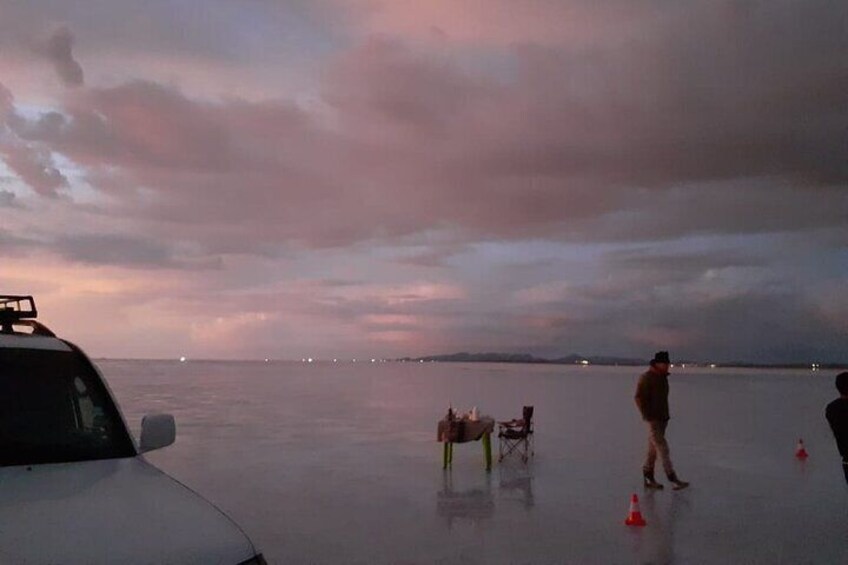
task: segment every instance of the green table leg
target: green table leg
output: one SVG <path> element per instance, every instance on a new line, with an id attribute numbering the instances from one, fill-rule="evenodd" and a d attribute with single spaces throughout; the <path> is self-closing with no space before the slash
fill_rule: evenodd
<path id="1" fill-rule="evenodd" d="M 482 439 L 484 450 L 486 466 L 486 471 L 491 471 L 492 465 L 492 460 L 491 439 L 489 433 L 485 433 Z"/>

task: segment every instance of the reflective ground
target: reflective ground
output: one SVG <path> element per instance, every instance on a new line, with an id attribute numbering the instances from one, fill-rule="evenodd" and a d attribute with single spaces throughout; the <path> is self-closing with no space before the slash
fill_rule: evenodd
<path id="1" fill-rule="evenodd" d="M 150 455 L 150 460 L 226 509 L 244 527 L 272 563 L 686 563 L 848 563 L 848 496 L 835 447 L 823 417 L 824 404 L 836 394 L 830 372 L 686 369 L 672 375 L 672 420 L 669 431 L 672 454 L 681 476 L 694 484 L 687 492 L 644 493 L 639 485 L 645 434 L 631 399 L 638 370 L 626 368 L 458 364 L 246 363 L 103 361 L 99 363 L 136 433 L 143 412 L 168 411 L 177 417 L 178 439 L 174 446 Z M 537 416 L 536 457 L 526 466 L 518 459 L 497 463 L 490 474 L 485 473 L 481 443 L 456 446 L 453 471 L 443 472 L 434 427 L 450 403 L 504 419 L 520 416 L 522 404 L 534 404 Z M 639 492 L 648 526 L 637 531 L 623 526 L 631 493 Z M 798 437 L 803 436 L 812 457 L 804 464 L 792 456 Z"/>

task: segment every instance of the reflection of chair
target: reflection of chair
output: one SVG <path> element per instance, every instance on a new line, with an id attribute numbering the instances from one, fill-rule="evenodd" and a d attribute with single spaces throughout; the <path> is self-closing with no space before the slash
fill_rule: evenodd
<path id="1" fill-rule="evenodd" d="M 495 504 L 491 489 L 491 476 L 486 474 L 485 482 L 483 486 L 460 491 L 453 489 L 452 473 L 445 473 L 443 490 L 437 493 L 437 513 L 445 519 L 450 530 L 455 520 L 464 520 L 474 524 L 482 522 L 494 516 Z"/>
<path id="2" fill-rule="evenodd" d="M 530 471 L 526 468 L 521 469 L 514 466 L 503 466 L 502 464 L 499 468 L 500 476 L 499 488 L 502 499 L 520 503 L 528 510 L 533 507 L 535 503 L 533 489 L 533 476 L 527 473 Z"/>
<path id="3" fill-rule="evenodd" d="M 523 406 L 523 418 L 519 420 L 514 419 L 510 421 L 503 422 L 499 422 L 499 461 L 501 461 L 507 456 L 515 452 L 521 455 L 523 461 L 526 463 L 529 457 L 534 455 L 533 442 L 533 425 L 532 421 L 534 410 L 533 406 Z"/>

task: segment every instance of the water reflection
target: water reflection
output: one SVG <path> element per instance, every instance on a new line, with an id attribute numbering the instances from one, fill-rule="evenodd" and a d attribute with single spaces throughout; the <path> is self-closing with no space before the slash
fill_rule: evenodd
<path id="1" fill-rule="evenodd" d="M 455 563 L 461 562 L 554 563 L 558 560 L 576 563 L 772 563 L 847 563 L 845 496 L 848 492 L 840 472 L 814 455 L 799 469 L 792 452 L 799 433 L 830 447 L 833 441 L 817 407 L 832 395 L 832 381 L 808 381 L 798 372 L 708 370 L 680 375 L 675 397 L 680 465 L 708 477 L 715 488 L 693 487 L 682 493 L 657 492 L 652 511 L 642 502 L 648 527 L 627 529 L 623 523 L 636 477 L 623 472 L 642 456 L 642 435 L 629 391 L 635 377 L 632 368 L 573 368 L 566 366 L 419 364 L 198 363 L 105 361 L 102 368 L 136 432 L 142 415 L 151 411 L 173 412 L 178 421 L 177 445 L 151 454 L 149 458 L 232 514 L 262 548 L 270 562 Z M 451 400 L 455 406 L 483 406 L 491 414 L 514 415 L 518 398 L 534 399 L 546 429 L 544 456 L 526 466 L 516 457 L 493 467 L 490 488 L 481 465 L 479 443 L 459 450 L 452 484 L 444 484 L 432 426 Z M 791 512 L 795 520 L 776 520 L 777 511 Z M 792 534 L 815 540 L 815 545 L 794 542 Z M 66 482 L 49 485 L 58 490 L 73 487 Z M 482 547 L 488 559 L 468 553 Z M 429 513 L 429 521 L 417 515 L 420 507 Z M 397 532 L 386 538 L 387 523 Z M 354 540 L 385 540 L 377 545 Z M 51 490 L 38 496 L 63 496 Z M 7 492 L 15 487 L 0 481 Z"/>
<path id="2" fill-rule="evenodd" d="M 642 499 L 642 510 L 648 518 L 650 531 L 646 529 L 645 544 L 640 546 L 640 552 L 644 557 L 643 562 L 661 565 L 669 565 L 677 562 L 675 533 L 677 524 L 688 514 L 690 504 L 686 492 L 677 493 L 646 491 Z"/>
<path id="3" fill-rule="evenodd" d="M 518 468 L 501 465 L 499 468 L 499 488 L 502 499 L 519 502 L 523 506 L 525 510 L 531 509 L 535 503 L 533 491 L 533 477 L 527 467 Z"/>
<path id="4" fill-rule="evenodd" d="M 491 485 L 491 474 L 486 472 L 483 485 L 459 490 L 454 487 L 452 471 L 448 470 L 443 473 L 443 483 L 442 490 L 437 493 L 437 514 L 445 520 L 450 530 L 453 526 L 455 521 L 462 520 L 477 524 L 494 516 L 495 506 Z"/>

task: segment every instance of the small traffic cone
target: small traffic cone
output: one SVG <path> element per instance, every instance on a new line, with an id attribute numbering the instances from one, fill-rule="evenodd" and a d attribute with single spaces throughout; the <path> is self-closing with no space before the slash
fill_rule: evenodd
<path id="1" fill-rule="evenodd" d="M 639 505 L 639 500 L 637 494 L 633 494 L 631 500 L 629 512 L 625 522 L 626 525 L 631 526 L 646 526 L 646 522 L 642 516 Z"/>
<path id="2" fill-rule="evenodd" d="M 796 449 L 795 456 L 798 460 L 803 460 L 809 457 L 809 455 L 806 450 L 804 444 L 803 439 L 799 439 Z"/>

